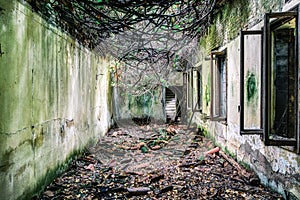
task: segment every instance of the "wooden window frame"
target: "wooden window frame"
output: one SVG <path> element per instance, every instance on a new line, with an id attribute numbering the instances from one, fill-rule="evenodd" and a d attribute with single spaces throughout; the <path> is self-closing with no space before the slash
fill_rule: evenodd
<path id="1" fill-rule="evenodd" d="M 261 112 L 261 118 L 260 129 L 253 129 L 245 128 L 244 123 L 245 115 L 244 111 L 245 111 L 244 105 L 245 101 L 244 93 L 245 95 L 245 88 L 244 77 L 245 73 L 244 68 L 245 70 L 244 63 L 244 52 L 245 48 L 244 41 L 244 36 L 251 35 L 260 35 L 261 37 L 261 49 L 263 46 L 263 31 L 261 30 L 256 30 L 252 31 L 241 31 L 240 36 L 241 41 L 240 42 L 240 134 L 243 135 L 256 134 L 263 135 L 264 130 L 263 129 L 263 112 Z M 261 108 L 263 105 L 263 98 L 261 98 Z M 263 97 L 263 90 L 261 90 L 261 97 Z M 261 81 L 262 79 L 262 74 L 261 77 Z M 261 55 L 261 59 L 262 61 L 262 57 Z M 263 63 L 261 60 L 261 64 Z"/>
<path id="2" fill-rule="evenodd" d="M 186 73 L 187 81 L 186 79 L 187 85 L 187 108 L 188 110 L 192 110 L 193 108 L 193 70 L 191 70 Z"/>
<path id="3" fill-rule="evenodd" d="M 202 113 L 202 96 L 203 92 L 202 83 L 202 66 L 201 66 L 194 70 L 196 72 L 196 76 L 197 86 L 196 85 L 197 90 L 196 99 L 196 103 L 195 103 L 193 111 L 195 112 L 199 112 Z"/>
<path id="4" fill-rule="evenodd" d="M 211 101 L 210 112 L 211 120 L 214 121 L 221 121 L 226 122 L 227 120 L 227 86 L 228 82 L 227 71 L 227 65 L 226 50 L 223 51 L 211 52 L 211 56 L 210 54 L 211 60 L 211 93 Z M 217 57 L 225 57 L 225 68 L 226 66 L 225 72 L 226 86 L 225 84 L 226 93 L 225 91 L 226 98 L 225 96 L 226 101 L 225 106 L 225 112 L 224 116 L 220 116 L 220 114 L 216 115 L 215 116 L 214 109 L 216 106 L 220 107 L 220 101 L 217 106 L 216 103 L 214 96 L 214 89 L 215 81 L 214 77 L 216 76 L 216 72 L 215 71 L 219 64 L 220 63 L 214 64 L 214 62 L 218 62 Z M 220 84 L 219 81 L 218 84 Z M 218 96 L 220 95 L 219 93 Z M 214 58 L 215 56 L 216 58 Z"/>
<path id="5" fill-rule="evenodd" d="M 263 101 L 264 109 L 264 119 L 263 124 L 264 130 L 263 139 L 266 145 L 271 146 L 296 146 L 299 150 L 299 122 L 297 123 L 296 130 L 296 140 L 284 139 L 270 139 L 271 127 L 271 118 L 268 116 L 271 111 L 271 104 L 270 106 L 271 93 L 269 85 L 272 84 L 271 79 L 271 72 L 272 74 L 271 67 L 272 59 L 271 50 L 271 38 L 272 30 L 278 25 L 276 20 L 271 24 L 271 19 L 279 18 L 295 17 L 297 22 L 296 29 L 298 34 L 296 34 L 296 42 L 297 44 L 296 57 L 299 57 L 298 52 L 299 45 L 297 41 L 298 40 L 299 24 L 298 26 L 299 21 L 297 12 L 282 12 L 280 13 L 266 13 L 264 21 L 264 33 L 263 35 L 264 39 L 263 46 L 264 44 L 263 51 L 263 77 L 264 87 L 263 85 L 264 91 L 264 103 Z M 297 111 L 297 120 L 300 117 Z M 296 104 L 296 108 L 298 111 L 298 104 Z M 298 100 L 298 95 L 294 98 Z M 280 24 L 280 19 L 278 24 Z M 300 66 L 298 64 L 297 68 Z"/>
<path id="6" fill-rule="evenodd" d="M 299 102 L 296 103 L 296 130 L 295 134 L 296 134 L 295 141 L 287 138 L 279 139 L 270 139 L 271 127 L 271 119 L 269 115 L 271 111 L 271 107 L 270 102 L 271 97 L 270 84 L 272 84 L 271 79 L 271 68 L 272 58 L 271 43 L 272 45 L 271 36 L 272 32 L 274 28 L 278 26 L 284 22 L 285 18 L 291 17 L 296 19 L 296 34 L 295 38 L 296 44 L 296 48 L 295 52 L 296 58 L 296 65 L 297 70 L 295 76 L 296 85 L 299 85 L 300 82 L 299 77 L 299 68 L 300 64 L 299 53 L 300 45 L 298 41 L 300 34 L 300 16 L 299 12 L 300 8 L 300 5 L 299 5 L 296 12 L 292 11 L 293 12 L 267 13 L 265 14 L 263 31 L 259 30 L 249 31 L 241 31 L 241 41 L 240 45 L 241 45 L 240 57 L 241 61 L 240 70 L 241 75 L 240 76 L 240 133 L 241 135 L 250 134 L 257 134 L 261 135 L 265 145 L 270 146 L 295 146 L 295 152 L 300 153 L 300 135 L 299 128 L 300 122 L 299 115 L 300 111 L 299 106 Z M 262 61 L 262 75 L 261 80 L 262 84 L 261 97 L 262 102 L 261 103 L 262 107 L 261 109 L 262 113 L 261 118 L 261 129 L 245 129 L 244 124 L 244 56 L 244 36 L 252 34 L 262 34 L 262 53 L 261 57 Z M 299 90 L 299 86 L 296 90 L 295 99 L 298 100 Z"/>

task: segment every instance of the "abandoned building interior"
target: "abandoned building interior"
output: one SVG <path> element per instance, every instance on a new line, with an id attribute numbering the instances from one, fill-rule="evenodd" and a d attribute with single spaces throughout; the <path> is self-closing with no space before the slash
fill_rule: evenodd
<path id="1" fill-rule="evenodd" d="M 196 127 L 214 140 L 219 147 L 235 156 L 238 162 L 246 163 L 258 176 L 261 182 L 281 194 L 286 199 L 300 199 L 300 89 L 299 85 L 300 61 L 299 57 L 300 41 L 300 0 L 278 0 L 272 1 L 260 0 L 250 1 L 244 0 L 216 1 L 217 10 L 210 19 L 211 23 L 204 34 L 197 38 L 197 46 L 192 53 L 181 57 L 180 62 L 168 72 L 168 84 L 153 87 L 142 93 L 135 95 L 126 92 L 126 88 L 117 85 L 123 75 L 121 69 L 116 67 L 114 58 L 109 55 L 98 54 L 95 49 L 87 47 L 59 28 L 52 24 L 32 7 L 32 1 L 14 0 L 8 1 L 0 0 L 0 135 L 0 199 L 21 199 L 40 192 L 64 167 L 68 160 L 88 146 L 92 145 L 115 124 L 122 124 L 137 118 L 166 123 L 176 122 Z M 130 81 L 137 79 L 134 75 L 142 73 L 138 72 L 126 78 Z"/>

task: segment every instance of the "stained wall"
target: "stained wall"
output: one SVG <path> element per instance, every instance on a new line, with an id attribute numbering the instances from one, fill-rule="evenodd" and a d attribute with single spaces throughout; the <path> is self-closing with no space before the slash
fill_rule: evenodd
<path id="1" fill-rule="evenodd" d="M 109 64 L 109 58 L 100 57 L 91 51 L 83 47 L 67 35 L 56 28 L 50 25 L 26 6 L 14 0 L 12 1 L 0 1 L 0 45 L 1 49 L 0 60 L 0 178 L 0 199 L 13 199 L 29 197 L 42 188 L 66 167 L 66 162 L 88 145 L 96 142 L 98 138 L 106 132 L 111 124 L 111 98 Z"/>
<path id="2" fill-rule="evenodd" d="M 236 157 L 238 161 L 253 169 L 258 175 L 262 183 L 281 193 L 287 199 L 300 199 L 300 156 L 296 152 L 284 147 L 276 146 L 269 146 L 265 144 L 260 135 L 240 135 L 240 78 L 241 74 L 240 67 L 240 40 L 241 42 L 240 30 L 262 30 L 264 25 L 263 21 L 265 12 L 280 12 L 287 11 L 299 4 L 299 1 L 268 1 L 258 0 L 256 1 L 233 1 L 222 4 L 218 13 L 214 16 L 213 23 L 206 34 L 199 42 L 200 47 L 199 60 L 194 65 L 201 65 L 201 78 L 202 92 L 201 96 L 202 106 L 202 112 L 195 112 L 193 118 L 193 122 L 203 129 L 206 134 L 213 138 L 217 145 L 221 146 L 223 150 L 230 153 Z M 244 80 L 245 87 L 249 89 L 245 94 L 245 126 L 253 128 L 260 128 L 260 115 L 264 108 L 260 105 L 261 99 L 262 82 L 261 75 L 261 38 L 253 36 L 247 36 L 244 41 L 249 44 L 244 48 L 246 52 L 244 69 L 245 73 Z M 211 64 L 210 53 L 226 51 L 226 74 L 227 78 L 226 89 L 227 98 L 226 109 L 227 109 L 226 120 L 212 120 L 211 108 L 212 104 L 211 94 L 215 92 L 211 86 Z M 192 111 L 189 109 L 188 117 L 192 118 Z M 194 92 L 194 103 L 196 98 L 196 92 Z"/>

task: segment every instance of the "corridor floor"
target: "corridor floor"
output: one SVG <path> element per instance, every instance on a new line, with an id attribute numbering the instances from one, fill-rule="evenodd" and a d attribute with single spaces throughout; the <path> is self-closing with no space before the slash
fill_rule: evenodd
<path id="1" fill-rule="evenodd" d="M 214 146 L 213 142 L 194 129 L 188 129 L 182 125 L 164 125 L 151 124 L 147 125 L 130 125 L 111 129 L 97 144 L 86 151 L 83 156 L 72 162 L 68 170 L 46 187 L 39 199 L 154 199 L 266 199 L 283 199 L 280 195 L 261 185 L 256 175 L 240 165 L 232 158 Z"/>

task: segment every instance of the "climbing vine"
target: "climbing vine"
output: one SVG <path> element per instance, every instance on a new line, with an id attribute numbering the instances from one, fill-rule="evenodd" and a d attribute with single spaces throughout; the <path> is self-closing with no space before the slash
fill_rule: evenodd
<path id="1" fill-rule="evenodd" d="M 246 0 L 235 0 L 227 3 L 222 6 L 222 9 L 219 9 L 217 13 L 215 14 L 213 23 L 211 23 L 205 36 L 200 39 L 200 44 L 205 47 L 206 51 L 209 52 L 213 49 L 223 45 L 228 41 L 238 36 L 239 32 L 246 24 L 250 15 L 250 11 L 249 2 Z"/>

